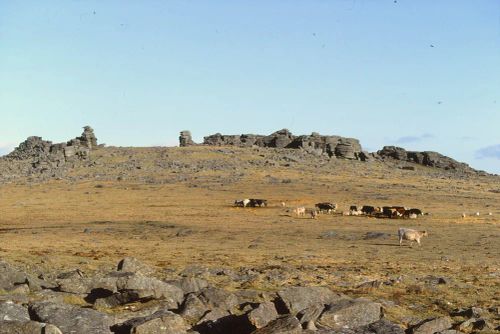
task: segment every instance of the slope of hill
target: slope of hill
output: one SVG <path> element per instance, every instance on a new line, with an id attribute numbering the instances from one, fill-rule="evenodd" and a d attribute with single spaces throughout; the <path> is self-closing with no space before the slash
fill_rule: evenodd
<path id="1" fill-rule="evenodd" d="M 147 265 L 158 279 L 168 281 L 188 277 L 202 279 L 212 286 L 233 292 L 243 301 L 258 305 L 265 300 L 278 300 L 274 292 L 293 286 L 321 286 L 352 297 L 365 297 L 383 306 L 385 318 L 404 328 L 412 328 L 428 317 L 451 316 L 451 324 L 463 327 L 463 332 L 476 331 L 458 310 L 477 306 L 491 330 L 500 325 L 498 316 L 500 273 L 498 258 L 500 251 L 500 180 L 499 176 L 463 173 L 413 164 L 394 159 L 364 161 L 332 158 L 299 149 L 223 146 L 191 146 L 176 148 L 94 147 L 84 158 L 69 159 L 57 166 L 43 169 L 32 165 L 30 159 L 1 158 L 0 229 L 2 259 L 35 277 L 41 277 L 53 289 L 33 288 L 33 280 L 19 296 L 21 283 L 12 287 L 0 279 L 4 300 L 13 298 L 25 303 L 54 300 L 78 307 L 94 307 L 103 314 L 116 316 L 114 323 L 153 313 L 166 301 L 155 298 L 145 300 L 129 299 L 110 306 L 109 295 L 96 296 L 81 286 L 102 276 L 109 282 L 119 260 L 126 256 L 136 257 Z M 421 209 L 428 214 L 414 219 L 389 219 L 342 215 L 352 205 L 398 205 Z M 322 201 L 336 202 L 340 208 L 336 214 L 321 214 L 317 220 L 293 215 L 292 209 L 299 206 L 310 208 Z M 398 244 L 397 232 L 399 227 L 427 230 L 430 236 L 423 239 L 421 247 Z M 234 199 L 265 198 L 270 206 L 263 208 L 238 208 L 233 206 Z M 231 313 L 239 319 L 251 310 L 242 306 Z M 195 327 L 202 333 L 215 333 L 215 327 Z M 226 329 L 217 328 L 218 333 L 231 333 Z M 250 333 L 257 328 L 252 327 L 240 333 Z M 171 308 L 178 314 L 182 309 Z"/>

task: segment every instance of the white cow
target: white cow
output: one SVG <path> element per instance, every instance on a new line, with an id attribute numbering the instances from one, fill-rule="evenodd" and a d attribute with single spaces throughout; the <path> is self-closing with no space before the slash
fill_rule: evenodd
<path id="1" fill-rule="evenodd" d="M 399 228 L 398 233 L 400 247 L 402 244 L 402 240 L 406 240 L 410 241 L 410 245 L 412 241 L 416 241 L 419 246 L 421 245 L 420 242 L 421 238 L 428 235 L 429 234 L 425 231 L 419 231 L 411 229 L 405 228 Z"/>
<path id="2" fill-rule="evenodd" d="M 306 212 L 306 208 L 304 207 L 298 207 L 294 209 L 293 212 L 294 213 L 298 216 L 304 216 Z"/>

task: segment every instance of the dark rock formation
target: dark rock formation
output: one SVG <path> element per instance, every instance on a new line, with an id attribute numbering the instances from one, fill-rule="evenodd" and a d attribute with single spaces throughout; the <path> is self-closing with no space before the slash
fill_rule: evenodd
<path id="1" fill-rule="evenodd" d="M 223 146 L 230 145 L 244 147 L 256 146 L 274 148 L 302 149 L 311 153 L 326 154 L 331 157 L 360 160 L 368 160 L 368 154 L 362 154 L 362 149 L 358 140 L 353 138 L 346 138 L 338 136 L 325 136 L 314 132 L 310 135 L 294 136 L 288 129 L 283 129 L 266 136 L 249 134 L 237 135 L 223 135 L 219 133 L 205 137 L 204 144 L 214 146 Z"/>
<path id="2" fill-rule="evenodd" d="M 191 132 L 186 130 L 180 132 L 179 141 L 179 146 L 182 147 L 191 146 L 195 145 L 194 141 L 192 139 Z"/>
<path id="3" fill-rule="evenodd" d="M 413 151 L 406 151 L 404 148 L 392 146 L 384 146 L 383 149 L 378 151 L 377 153 L 382 159 L 388 158 L 407 162 L 411 162 L 425 166 L 439 168 L 447 170 L 453 170 L 467 172 L 473 172 L 474 170 L 469 165 L 460 162 L 436 152 L 428 151 L 419 152 Z"/>
<path id="4" fill-rule="evenodd" d="M 65 162 L 77 159 L 83 160 L 88 159 L 92 149 L 97 147 L 97 140 L 91 127 L 85 125 L 83 134 L 65 143 L 54 144 L 50 141 L 44 141 L 41 137 L 33 136 L 29 137 L 9 154 L 5 156 L 6 159 L 17 160 L 31 160 L 33 167 L 46 168 L 55 168 L 64 164 Z"/>

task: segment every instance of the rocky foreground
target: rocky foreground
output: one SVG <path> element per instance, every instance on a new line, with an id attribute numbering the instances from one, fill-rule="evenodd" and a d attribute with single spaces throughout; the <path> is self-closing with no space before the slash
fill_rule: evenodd
<path id="1" fill-rule="evenodd" d="M 185 333 L 216 334 L 318 333 L 369 334 L 493 333 L 500 329 L 494 325 L 500 318 L 499 307 L 487 309 L 473 308 L 455 310 L 447 316 L 424 319 L 407 319 L 405 324 L 395 324 L 385 318 L 383 302 L 336 293 L 326 287 L 316 286 L 285 287 L 277 291 L 261 291 L 244 289 L 232 291 L 210 285 L 206 279 L 211 276 L 228 275 L 234 280 L 244 280 L 260 272 L 250 270 L 240 273 L 219 269 L 191 266 L 167 279 L 160 279 L 155 269 L 129 256 L 119 262 L 115 271 L 87 274 L 78 269 L 67 272 L 30 274 L 5 262 L 0 262 L 0 287 L 3 292 L 0 296 L 0 333 L 22 333 L 26 334 L 55 333 L 152 333 L 181 334 Z M 367 284 L 398 284 L 398 279 L 385 282 L 371 282 Z M 274 277 L 286 277 L 286 273 L 274 270 Z M 436 278 L 428 284 L 443 284 L 443 278 Z"/>

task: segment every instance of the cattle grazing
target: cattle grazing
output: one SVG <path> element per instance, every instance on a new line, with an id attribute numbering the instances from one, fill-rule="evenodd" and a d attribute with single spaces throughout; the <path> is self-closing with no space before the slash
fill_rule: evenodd
<path id="1" fill-rule="evenodd" d="M 401 217 L 405 214 L 406 210 L 404 207 L 398 206 L 385 206 L 382 208 L 382 212 L 384 216 L 391 218 L 396 218 Z"/>
<path id="2" fill-rule="evenodd" d="M 424 215 L 423 214 L 421 210 L 416 208 L 411 208 L 413 209 L 406 210 L 410 213 L 408 214 L 414 214 L 418 216 L 420 215 Z"/>
<path id="3" fill-rule="evenodd" d="M 252 207 L 267 207 L 267 200 L 263 199 L 250 199 L 249 206 Z"/>
<path id="4" fill-rule="evenodd" d="M 349 211 L 358 211 L 358 206 L 354 205 L 351 205 Z"/>
<path id="5" fill-rule="evenodd" d="M 410 241 L 410 245 L 412 241 L 416 241 L 419 246 L 421 245 L 420 241 L 422 237 L 427 236 L 429 234 L 425 231 L 419 231 L 411 229 L 403 228 L 399 228 L 398 233 L 400 246 L 402 246 L 402 240 L 406 240 Z"/>
<path id="6" fill-rule="evenodd" d="M 366 206 L 362 206 L 361 211 L 363 213 L 367 215 L 371 215 L 376 212 L 376 208 L 372 206 L 370 206 L 364 205 Z"/>
<path id="7" fill-rule="evenodd" d="M 286 203 L 285 202 L 281 202 L 281 206 L 284 207 L 286 207 Z"/>
<path id="8" fill-rule="evenodd" d="M 396 212 L 396 209 L 392 207 L 386 206 L 385 206 L 381 209 L 383 209 L 382 214 L 383 212 L 383 215 L 390 218 L 394 216 Z"/>
<path id="9" fill-rule="evenodd" d="M 362 215 L 362 211 L 358 210 L 359 211 L 350 210 L 349 212 L 351 216 L 357 216 Z"/>
<path id="10" fill-rule="evenodd" d="M 318 215 L 318 212 L 316 210 L 312 210 L 310 214 L 311 214 L 311 218 L 313 219 L 317 219 Z"/>
<path id="11" fill-rule="evenodd" d="M 413 209 L 405 210 L 405 211 L 403 215 L 404 218 L 412 218 L 412 216 L 418 217 L 419 215 L 423 215 L 422 211 L 419 209 L 411 208 Z"/>
<path id="12" fill-rule="evenodd" d="M 242 200 L 235 200 L 234 205 L 234 206 L 241 207 L 245 207 L 249 205 L 250 201 L 250 199 L 244 199 Z"/>
<path id="13" fill-rule="evenodd" d="M 321 212 L 325 212 L 329 214 L 330 213 L 335 212 L 337 208 L 337 204 L 335 204 L 327 202 L 321 202 L 323 203 L 319 203 L 315 204 L 315 207 Z"/>
<path id="14" fill-rule="evenodd" d="M 302 216 L 305 215 L 306 211 L 305 207 L 298 207 L 294 209 L 293 212 L 295 214 L 298 216 Z"/>

